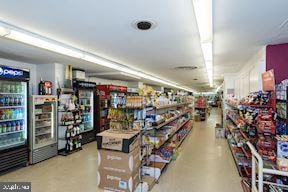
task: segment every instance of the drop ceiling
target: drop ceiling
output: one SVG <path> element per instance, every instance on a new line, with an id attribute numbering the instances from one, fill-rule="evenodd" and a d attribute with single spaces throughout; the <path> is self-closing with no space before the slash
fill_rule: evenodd
<path id="1" fill-rule="evenodd" d="M 200 45 L 200 40 L 196 21 L 193 9 L 192 0 L 183 0 L 179 1 L 171 0 L 147 0 L 143 1 L 127 0 L 118 1 L 110 0 L 101 1 L 97 0 L 86 0 L 78 1 L 64 0 L 58 1 L 54 0 L 46 1 L 29 0 L 25 1 L 11 0 L 7 1 L 0 1 L 0 20 L 33 32 L 87 51 L 122 64 L 130 66 L 171 81 L 199 90 L 208 90 L 209 86 Z M 269 43 L 273 44 L 288 42 L 288 28 L 284 21 L 288 18 L 287 8 L 288 4 L 287 0 L 268 1 L 264 0 L 244 0 L 240 1 L 232 0 L 214 0 L 213 10 L 214 32 L 214 79 L 217 85 L 222 83 L 224 73 L 238 72 L 244 64 L 265 45 Z M 89 63 L 66 57 L 8 40 L 0 39 L 0 57 L 38 64 L 55 62 L 73 65 L 94 73 L 110 73 L 116 71 Z M 133 21 L 142 19 L 153 21 L 156 25 L 151 31 L 139 31 L 132 27 Z M 180 66 L 197 66 L 199 69 L 183 71 L 173 69 Z M 284 22 L 282 29 L 280 26 Z M 199 80 L 194 81 L 195 77 Z"/>

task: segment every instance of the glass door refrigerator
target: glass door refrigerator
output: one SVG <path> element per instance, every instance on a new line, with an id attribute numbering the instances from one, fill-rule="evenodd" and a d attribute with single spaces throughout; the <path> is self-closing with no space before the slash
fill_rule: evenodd
<path id="1" fill-rule="evenodd" d="M 28 70 L 24 70 L 12 68 L 4 66 L 0 66 L 0 174 L 7 171 L 20 167 L 26 166 L 28 162 L 27 127 L 28 114 L 27 113 L 28 107 L 27 103 L 28 95 L 28 84 L 30 75 Z"/>
<path id="2" fill-rule="evenodd" d="M 96 127 L 98 128 L 96 132 L 98 133 L 106 130 L 110 128 L 110 122 L 108 118 L 109 107 L 110 108 L 125 108 L 126 103 L 125 102 L 126 100 L 127 88 L 126 86 L 108 85 L 97 85 L 97 91 L 96 104 L 97 108 L 96 113 Z"/>
<path id="3" fill-rule="evenodd" d="M 78 102 L 82 115 L 82 122 L 79 127 L 80 127 L 80 133 L 82 133 L 82 145 L 96 140 L 96 136 L 95 115 L 95 99 L 96 87 L 96 83 L 92 82 L 88 82 L 84 81 L 74 80 L 73 83 L 73 88 L 76 93 L 77 99 L 78 97 Z"/>
<path id="4" fill-rule="evenodd" d="M 30 143 L 30 164 L 34 164 L 52 157 L 57 155 L 58 153 L 57 140 L 58 142 L 57 133 L 57 112 L 56 114 L 57 106 L 57 96 L 41 95 L 31 95 L 30 98 Z"/>

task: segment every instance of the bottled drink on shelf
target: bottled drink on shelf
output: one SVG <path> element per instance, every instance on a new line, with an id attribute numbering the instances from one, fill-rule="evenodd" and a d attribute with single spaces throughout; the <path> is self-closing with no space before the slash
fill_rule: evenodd
<path id="1" fill-rule="evenodd" d="M 12 129 L 11 124 L 10 122 L 9 122 L 8 121 L 6 131 L 9 132 L 11 132 L 11 127 Z"/>
<path id="2" fill-rule="evenodd" d="M 21 130 L 20 125 L 20 121 L 16 121 L 16 131 L 20 131 Z"/>
<path id="3" fill-rule="evenodd" d="M 5 105 L 5 99 L 4 95 L 0 95 L 0 107 Z"/>
<path id="4" fill-rule="evenodd" d="M 20 123 L 20 130 L 23 130 L 24 128 L 24 120 L 21 120 Z"/>
<path id="5" fill-rule="evenodd" d="M 14 120 L 11 125 L 11 131 L 14 132 L 16 131 L 16 122 Z"/>
<path id="6" fill-rule="evenodd" d="M 7 127 L 6 123 L 3 123 L 2 126 L 2 133 L 6 133 L 7 131 Z"/>

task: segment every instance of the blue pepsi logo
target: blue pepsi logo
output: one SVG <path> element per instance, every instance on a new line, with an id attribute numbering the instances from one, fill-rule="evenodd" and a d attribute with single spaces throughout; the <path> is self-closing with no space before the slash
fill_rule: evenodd
<path id="1" fill-rule="evenodd" d="M 10 69 L 5 69 L 4 67 L 4 70 L 1 66 L 0 69 L 0 75 L 7 76 L 22 76 L 23 75 L 23 71 Z"/>

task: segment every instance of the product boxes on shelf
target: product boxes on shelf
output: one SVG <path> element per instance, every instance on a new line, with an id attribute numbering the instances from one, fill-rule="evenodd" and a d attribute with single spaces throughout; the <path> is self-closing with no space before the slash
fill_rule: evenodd
<path id="1" fill-rule="evenodd" d="M 141 154 L 140 145 L 139 147 L 135 149 L 131 152 L 129 153 L 125 153 L 116 151 L 108 150 L 99 150 L 98 153 L 98 168 L 101 169 L 121 172 L 122 173 L 129 173 L 133 172 L 137 167 L 138 169 L 141 163 Z"/>
<path id="2" fill-rule="evenodd" d="M 98 172 L 98 187 L 106 190 L 124 192 L 133 192 L 136 188 L 137 186 L 140 182 L 140 168 L 136 168 L 134 172 L 130 173 L 129 174 L 112 170 L 99 169 Z"/>
<path id="3" fill-rule="evenodd" d="M 112 150 L 121 151 L 125 153 L 128 153 L 132 151 L 140 145 L 140 141 L 139 132 L 137 131 L 132 131 L 134 132 L 128 131 L 130 132 L 120 131 L 114 131 L 108 130 L 100 133 L 96 135 L 97 145 L 98 149 L 108 149 Z"/>
<path id="4" fill-rule="evenodd" d="M 277 144 L 277 157 L 280 158 L 288 158 L 288 137 L 287 135 L 283 135 L 279 136 L 280 135 L 276 136 Z"/>

